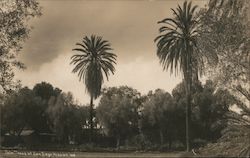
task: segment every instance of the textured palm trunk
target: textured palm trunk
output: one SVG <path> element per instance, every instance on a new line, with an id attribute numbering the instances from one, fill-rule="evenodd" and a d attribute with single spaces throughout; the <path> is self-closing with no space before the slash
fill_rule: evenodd
<path id="1" fill-rule="evenodd" d="M 171 150 L 172 146 L 172 139 L 170 135 L 168 143 L 168 149 Z"/>
<path id="2" fill-rule="evenodd" d="M 116 141 L 116 145 L 117 151 L 120 147 L 120 135 L 118 135 Z"/>
<path id="3" fill-rule="evenodd" d="M 186 112 L 186 150 L 189 151 L 190 151 L 190 121 L 191 105 L 191 101 L 190 86 L 190 80 L 187 86 L 188 90 L 186 96 L 187 101 Z"/>
<path id="4" fill-rule="evenodd" d="M 91 95 L 90 104 L 90 142 L 94 141 L 93 140 L 93 98 Z"/>
<path id="5" fill-rule="evenodd" d="M 186 103 L 187 103 L 186 106 L 186 151 L 189 152 L 191 147 L 190 146 L 190 125 L 191 109 L 191 92 L 192 76 L 192 70 L 191 59 L 191 55 L 188 51 L 187 54 L 188 54 L 187 57 L 187 72 L 184 72 L 186 92 L 186 100 L 187 98 Z M 188 47 L 187 50 L 189 51 Z"/>
<path id="6" fill-rule="evenodd" d="M 160 138 L 160 144 L 162 148 L 164 141 L 164 136 L 162 130 L 160 128 L 159 132 Z"/>

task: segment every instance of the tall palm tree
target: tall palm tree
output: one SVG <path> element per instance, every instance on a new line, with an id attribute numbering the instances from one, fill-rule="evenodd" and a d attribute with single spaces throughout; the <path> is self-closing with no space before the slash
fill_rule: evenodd
<path id="1" fill-rule="evenodd" d="M 88 93 L 90 96 L 90 130 L 91 128 L 90 135 L 90 139 L 92 142 L 93 130 L 93 99 L 96 99 L 101 93 L 101 88 L 104 81 L 104 75 L 106 76 L 107 80 L 110 73 L 114 74 L 115 68 L 114 69 L 114 64 L 116 64 L 116 57 L 118 57 L 114 54 L 110 52 L 112 51 L 111 45 L 108 41 L 101 39 L 103 38 L 92 34 L 90 38 L 86 36 L 83 39 L 82 43 L 77 43 L 75 44 L 81 48 L 77 48 L 73 49 L 73 51 L 77 51 L 78 53 L 72 56 L 71 59 L 71 64 L 75 65 L 75 66 L 72 72 L 74 73 L 78 73 L 79 79 L 80 82 L 81 80 L 85 83 L 86 89 Z"/>
<path id="2" fill-rule="evenodd" d="M 187 151 L 190 151 L 190 124 L 191 102 L 191 88 L 192 80 L 195 76 L 191 75 L 193 74 L 197 75 L 199 70 L 201 73 L 202 67 L 203 63 L 204 64 L 203 60 L 202 55 L 199 51 L 197 44 L 197 39 L 199 35 L 198 31 L 199 25 L 194 14 L 197 6 L 192 6 L 192 2 L 184 1 L 182 9 L 179 4 L 176 10 L 172 9 L 174 17 L 172 18 L 167 18 L 157 23 L 164 24 L 159 30 L 160 34 L 155 40 L 157 43 L 157 55 L 159 58 L 164 70 L 169 69 L 172 74 L 175 68 L 175 72 L 182 71 L 184 78 L 186 90 L 187 105 L 186 110 L 186 147 Z"/>

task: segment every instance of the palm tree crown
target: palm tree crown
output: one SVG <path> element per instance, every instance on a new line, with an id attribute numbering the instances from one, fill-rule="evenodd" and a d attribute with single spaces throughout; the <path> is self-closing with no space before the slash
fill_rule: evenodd
<path id="1" fill-rule="evenodd" d="M 198 24 L 196 18 L 194 17 L 194 13 L 197 7 L 197 6 L 192 7 L 192 2 L 188 3 L 185 1 L 182 8 L 178 5 L 176 10 L 172 9 L 175 18 L 167 18 L 157 23 L 166 24 L 159 29 L 160 34 L 155 40 L 157 43 L 157 54 L 164 69 L 170 69 L 171 74 L 175 68 L 176 72 L 179 70 L 184 72 L 184 77 L 187 70 L 188 72 L 189 67 L 196 65 L 198 60 L 202 60 L 201 56 L 198 52 L 197 46 L 198 28 Z"/>
<path id="2" fill-rule="evenodd" d="M 80 82 L 81 80 L 85 83 L 87 92 L 95 99 L 100 95 L 101 91 L 102 83 L 104 82 L 104 78 L 103 74 L 105 74 L 107 81 L 110 73 L 114 74 L 115 68 L 114 69 L 114 64 L 116 64 L 116 55 L 110 52 L 112 49 L 110 43 L 107 41 L 102 39 L 102 37 L 92 35 L 90 38 L 86 36 L 83 39 L 82 43 L 77 43 L 75 44 L 81 48 L 76 48 L 72 50 L 76 51 L 80 52 L 79 53 L 72 56 L 71 59 L 71 64 L 75 65 L 75 66 L 72 72 L 74 73 L 78 73 L 79 78 Z"/>

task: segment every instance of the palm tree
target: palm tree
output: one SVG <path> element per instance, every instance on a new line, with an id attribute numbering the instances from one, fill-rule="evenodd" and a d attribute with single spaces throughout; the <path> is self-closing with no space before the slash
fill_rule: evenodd
<path id="1" fill-rule="evenodd" d="M 79 79 L 80 82 L 81 80 L 85 83 L 86 89 L 90 97 L 90 141 L 92 141 L 93 131 L 93 99 L 96 99 L 101 93 L 101 88 L 104 81 L 104 75 L 106 76 L 107 80 L 110 73 L 114 74 L 115 68 L 114 69 L 114 64 L 116 64 L 116 58 L 117 56 L 115 54 L 111 53 L 112 49 L 110 44 L 108 41 L 102 39 L 102 37 L 93 35 L 92 34 L 90 38 L 86 36 L 83 39 L 82 43 L 77 43 L 75 44 L 81 48 L 76 48 L 72 50 L 80 52 L 76 54 L 71 57 L 71 64 L 75 65 L 74 69 L 71 71 L 74 73 L 78 73 Z"/>
<path id="2" fill-rule="evenodd" d="M 159 30 L 160 34 L 155 40 L 157 43 L 157 55 L 159 58 L 164 70 L 169 69 L 172 74 L 175 68 L 175 72 L 182 71 L 184 77 L 186 93 L 187 104 L 186 111 L 186 147 L 187 151 L 190 151 L 190 124 L 191 102 L 191 89 L 192 79 L 197 76 L 193 76 L 192 74 L 198 74 L 198 72 L 201 72 L 204 63 L 202 54 L 199 51 L 197 44 L 197 39 L 199 35 L 198 30 L 198 23 L 194 15 L 195 9 L 196 11 L 197 6 L 192 7 L 192 3 L 185 1 L 182 8 L 181 8 L 179 4 L 176 10 L 172 9 L 174 17 L 172 18 L 167 18 L 157 23 L 164 24 Z"/>

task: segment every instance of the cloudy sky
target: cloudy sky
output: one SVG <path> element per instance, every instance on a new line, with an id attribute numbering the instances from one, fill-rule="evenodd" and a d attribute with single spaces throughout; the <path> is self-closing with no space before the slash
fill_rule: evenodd
<path id="1" fill-rule="evenodd" d="M 115 75 L 109 77 L 109 81 L 105 81 L 104 87 L 127 85 L 132 87 L 145 94 L 150 90 L 160 88 L 170 92 L 182 79 L 181 75 L 175 76 L 166 71 L 163 71 L 156 54 L 156 47 L 153 41 L 158 34 L 159 24 L 156 22 L 168 17 L 172 17 L 172 13 L 170 8 L 176 8 L 178 4 L 182 4 L 183 0 L 133 0 L 92 0 L 76 0 L 72 1 L 62 0 L 39 0 L 40 4 L 43 8 L 42 11 L 43 15 L 39 18 L 35 19 L 30 22 L 34 28 L 31 33 L 29 38 L 25 43 L 22 51 L 19 56 L 20 60 L 26 64 L 27 70 L 16 72 L 16 77 L 22 81 L 23 85 L 27 86 L 31 88 L 37 83 L 44 81 L 48 82 L 66 92 L 71 91 L 79 102 L 85 104 L 89 102 L 89 98 L 85 90 L 84 84 L 79 81 L 76 74 L 71 73 L 73 67 L 70 63 L 70 58 L 73 54 L 72 49 L 75 48 L 75 43 L 81 41 L 84 36 L 93 34 L 101 36 L 112 44 L 114 52 L 118 56 Z M 204 0 L 197 0 L 192 3 L 203 6 L 208 2 Z"/>

